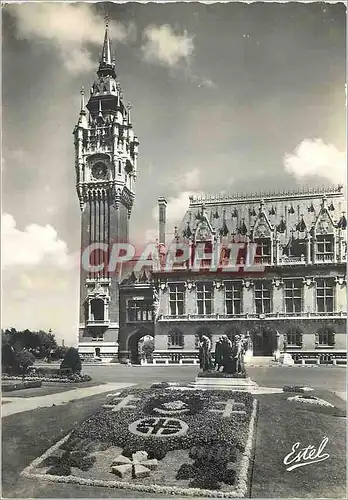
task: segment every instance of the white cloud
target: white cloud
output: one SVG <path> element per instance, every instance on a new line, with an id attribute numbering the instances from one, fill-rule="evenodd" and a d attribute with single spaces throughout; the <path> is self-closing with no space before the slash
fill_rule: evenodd
<path id="1" fill-rule="evenodd" d="M 189 190 L 193 189 L 194 190 L 199 188 L 201 182 L 200 175 L 200 171 L 197 167 L 190 170 L 186 169 L 180 173 L 174 178 L 168 182 L 174 186 L 178 190 Z M 167 180 L 165 184 L 168 184 Z"/>
<path id="2" fill-rule="evenodd" d="M 14 266 L 36 266 L 45 262 L 66 269 L 71 267 L 76 264 L 77 258 L 75 255 L 69 255 L 66 243 L 58 238 L 56 230 L 51 225 L 42 226 L 35 224 L 28 225 L 23 232 L 16 227 L 16 222 L 13 216 L 6 213 L 2 215 L 2 262 L 3 268 Z"/>
<path id="3" fill-rule="evenodd" d="M 159 27 L 151 25 L 144 30 L 144 36 L 146 40 L 142 47 L 144 58 L 149 62 L 162 64 L 171 67 L 176 67 L 179 63 L 184 62 L 188 63 L 191 56 L 192 56 L 194 49 L 193 36 L 191 36 L 185 31 L 181 34 L 176 34 L 171 26 L 167 25 L 163 25 Z"/>
<path id="4" fill-rule="evenodd" d="M 174 227 L 179 226 L 189 206 L 190 196 L 199 194 L 196 192 L 188 191 L 184 191 L 175 196 L 167 198 L 166 227 L 167 242 L 170 241 L 174 233 Z M 158 221 L 159 217 L 157 205 L 152 208 L 152 214 L 153 220 L 157 222 L 157 227 L 151 227 L 146 230 L 145 229 L 144 238 L 145 243 L 150 242 L 155 242 L 159 238 L 158 225 Z"/>
<path id="5" fill-rule="evenodd" d="M 174 197 L 169 197 L 167 200 L 167 228 L 168 232 L 172 232 L 174 225 L 179 225 L 183 218 L 189 206 L 189 197 L 198 193 L 189 191 L 185 191 L 180 193 Z M 152 211 L 153 218 L 158 222 L 158 208 L 159 207 L 155 206 Z"/>
<path id="6" fill-rule="evenodd" d="M 105 24 L 103 18 L 95 13 L 92 7 L 84 3 L 42 2 L 12 4 L 7 6 L 8 10 L 15 16 L 17 24 L 17 33 L 19 38 L 29 40 L 45 40 L 51 42 L 56 47 L 67 70 L 73 73 L 88 71 L 95 68 L 95 59 L 91 54 L 88 46 L 101 46 Z M 111 39 L 123 43 L 134 38 L 135 28 L 133 24 L 125 25 L 111 21 L 110 26 Z"/>
<path id="7" fill-rule="evenodd" d="M 285 155 L 284 160 L 285 170 L 292 174 L 298 179 L 311 176 L 318 176 L 326 179 L 333 183 L 345 183 L 346 175 L 346 157 L 345 153 L 340 151 L 332 144 L 326 144 L 320 139 L 305 139 L 298 145 L 293 153 Z"/>

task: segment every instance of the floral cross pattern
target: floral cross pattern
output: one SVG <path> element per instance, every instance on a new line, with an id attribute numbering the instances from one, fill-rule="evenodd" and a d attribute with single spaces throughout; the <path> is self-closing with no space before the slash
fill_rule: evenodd
<path id="1" fill-rule="evenodd" d="M 121 455 L 114 459 L 111 465 L 111 472 L 122 478 L 141 478 L 150 476 L 151 472 L 157 468 L 158 464 L 157 459 L 148 459 L 148 453 L 144 451 L 138 451 L 132 454 L 132 458 L 128 458 L 127 456 Z"/>
<path id="2" fill-rule="evenodd" d="M 200 446 L 191 448 L 189 455 L 195 462 L 190 464 L 186 463 L 181 466 L 177 473 L 177 479 L 190 480 L 189 486 L 197 488 L 220 489 L 222 484 L 234 485 L 236 474 L 235 469 L 235 465 L 238 455 L 238 450 L 230 447 L 209 444 L 205 446 Z"/>
<path id="3" fill-rule="evenodd" d="M 90 469 L 96 460 L 96 458 L 87 456 L 89 451 L 85 450 L 58 450 L 57 455 L 52 456 L 47 458 L 43 464 L 44 466 L 49 467 L 47 474 L 65 476 L 71 475 L 72 471 L 70 470 L 73 468 L 77 468 L 83 471 L 86 471 Z"/>

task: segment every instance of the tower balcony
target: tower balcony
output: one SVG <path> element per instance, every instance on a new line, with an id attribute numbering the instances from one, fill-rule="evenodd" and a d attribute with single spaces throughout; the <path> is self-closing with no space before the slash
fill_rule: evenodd
<path id="1" fill-rule="evenodd" d="M 108 327 L 110 324 L 110 320 L 108 319 L 87 319 L 86 322 L 86 326 L 89 327 Z"/>

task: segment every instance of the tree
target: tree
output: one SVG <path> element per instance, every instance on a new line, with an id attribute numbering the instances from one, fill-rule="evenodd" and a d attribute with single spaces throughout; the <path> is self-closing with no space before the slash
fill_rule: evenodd
<path id="1" fill-rule="evenodd" d="M 47 333 L 41 330 L 37 331 L 31 331 L 27 329 L 23 331 L 18 331 L 14 328 L 5 330 L 2 335 L 3 341 L 5 340 L 18 351 L 25 349 L 29 350 L 39 357 L 46 357 L 51 350 L 58 348 L 58 346 L 54 336 L 51 332 Z"/>
<path id="2" fill-rule="evenodd" d="M 2 346 L 2 371 L 3 373 L 7 373 L 13 367 L 15 358 L 15 354 L 14 350 L 10 345 L 9 343 L 3 343 Z"/>
<path id="3" fill-rule="evenodd" d="M 35 361 L 35 356 L 29 351 L 24 350 L 17 353 L 16 353 L 15 357 L 15 361 L 16 369 L 20 374 L 25 375 L 28 369 L 28 367 L 33 365 Z"/>
<path id="4" fill-rule="evenodd" d="M 82 367 L 81 360 L 79 356 L 78 351 L 75 347 L 70 347 L 67 351 L 62 362 L 60 366 L 61 369 L 67 368 L 71 369 L 73 373 L 77 373 L 81 372 Z"/>
<path id="5" fill-rule="evenodd" d="M 141 353 L 146 360 L 148 362 L 152 362 L 153 355 L 155 344 L 154 346 L 154 341 L 153 337 L 149 336 L 143 337 L 143 341 L 141 347 Z"/>

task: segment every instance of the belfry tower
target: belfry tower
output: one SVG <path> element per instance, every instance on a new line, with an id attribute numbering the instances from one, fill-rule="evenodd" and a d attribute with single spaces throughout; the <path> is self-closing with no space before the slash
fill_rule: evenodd
<path id="1" fill-rule="evenodd" d="M 112 243 L 128 242 L 129 220 L 135 196 L 134 188 L 137 175 L 138 142 L 133 130 L 130 113 L 130 105 L 124 104 L 122 91 L 116 75 L 115 61 L 112 57 L 108 25 L 106 25 L 104 40 L 96 79 L 90 90 L 90 96 L 86 107 L 84 90 L 81 91 L 81 108 L 79 118 L 73 132 L 75 149 L 76 186 L 81 210 L 81 248 L 80 295 L 79 352 L 84 355 L 113 357 L 118 355 L 119 313 L 119 286 L 117 274 L 111 271 L 106 264 Z"/>

